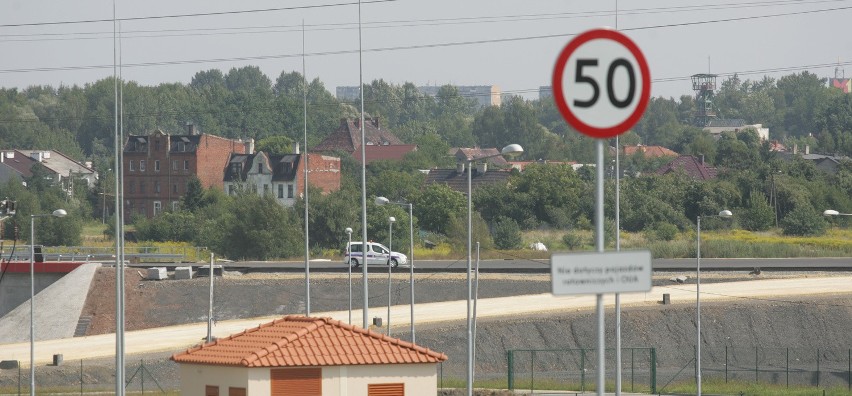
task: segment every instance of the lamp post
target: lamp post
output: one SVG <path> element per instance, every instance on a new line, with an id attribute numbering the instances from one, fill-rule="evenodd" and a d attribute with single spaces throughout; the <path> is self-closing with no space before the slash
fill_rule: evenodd
<path id="1" fill-rule="evenodd" d="M 697 218 L 697 250 L 696 254 L 697 258 L 696 267 L 696 384 L 697 396 L 701 396 L 701 387 L 702 383 L 701 376 L 701 351 L 700 347 L 701 343 L 701 333 L 700 288 L 700 269 L 701 247 L 701 218 L 700 214 Z M 728 218 L 732 217 L 732 212 L 729 210 L 723 210 L 717 215 L 704 216 L 707 217 L 715 217 Z"/>
<path id="2" fill-rule="evenodd" d="M 30 284 L 31 288 L 30 299 L 30 395 L 35 396 L 35 376 L 34 353 L 35 336 L 34 331 L 34 267 L 35 245 L 35 218 L 40 217 L 46 217 L 53 216 L 61 218 L 66 216 L 67 212 L 63 209 L 58 209 L 49 214 L 30 214 L 31 221 L 30 232 L 30 276 L 31 280 Z"/>
<path id="3" fill-rule="evenodd" d="M 467 383 L 467 395 L 472 396 L 473 382 L 473 348 L 474 350 L 472 331 L 471 302 L 472 287 L 471 280 L 471 270 L 472 220 L 472 166 L 474 161 L 479 161 L 498 156 L 504 156 L 513 157 L 523 153 L 523 148 L 518 144 L 511 144 L 504 147 L 499 154 L 488 155 L 475 158 L 468 158 L 467 163 L 467 261 L 466 259 L 467 283 L 467 371 L 466 375 Z"/>
<path id="4" fill-rule="evenodd" d="M 392 260 L 392 235 L 393 225 L 396 220 L 394 216 L 388 217 L 389 231 L 389 243 L 388 250 L 389 248 L 387 265 L 388 269 L 388 277 L 387 281 L 388 285 L 388 295 L 387 316 L 386 333 L 389 337 L 390 333 L 390 326 L 391 322 L 390 320 L 391 298 L 391 284 Z"/>
<path id="5" fill-rule="evenodd" d="M 409 273 L 410 277 L 410 326 L 411 342 L 416 343 L 415 331 L 414 304 L 414 278 L 413 237 L 413 204 L 409 203 L 392 202 L 385 197 L 377 197 L 375 203 L 379 205 L 393 204 L 403 206 L 407 206 L 409 211 L 410 240 L 409 249 L 409 265 L 410 269 Z"/>
<path id="6" fill-rule="evenodd" d="M 352 232 L 353 232 L 352 228 L 346 227 L 345 231 L 348 236 L 348 240 L 347 251 L 349 252 L 350 258 L 349 262 L 347 263 L 348 271 L 348 281 L 349 303 L 348 322 L 351 326 L 352 322 L 352 293 L 351 276 L 352 272 L 351 255 Z"/>
<path id="7" fill-rule="evenodd" d="M 823 213 L 824 216 L 852 216 L 852 213 L 841 213 L 835 210 L 832 210 L 828 209 L 830 210 L 825 210 Z"/>

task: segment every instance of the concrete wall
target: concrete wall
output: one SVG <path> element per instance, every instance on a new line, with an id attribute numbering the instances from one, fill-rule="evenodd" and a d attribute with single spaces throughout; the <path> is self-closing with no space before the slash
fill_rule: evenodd
<path id="1" fill-rule="evenodd" d="M 28 301 L 30 297 L 30 273 L 5 273 L 0 284 L 0 319 L 4 316 L 20 305 Z M 34 278 L 35 282 L 35 293 L 37 294 L 55 282 L 62 278 L 65 274 L 59 273 L 37 273 Z"/>

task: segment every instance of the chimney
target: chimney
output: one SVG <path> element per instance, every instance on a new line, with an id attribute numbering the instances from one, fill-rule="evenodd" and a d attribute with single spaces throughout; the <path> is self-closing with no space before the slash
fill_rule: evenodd
<path id="1" fill-rule="evenodd" d="M 477 164 L 477 170 L 478 174 L 485 174 L 483 173 L 487 172 L 487 161 L 483 161 L 483 162 Z"/>
<path id="2" fill-rule="evenodd" d="M 294 143 L 294 154 L 300 154 L 300 144 L 298 141 Z"/>
<path id="3" fill-rule="evenodd" d="M 243 146 L 244 144 L 244 150 L 246 154 L 254 154 L 255 146 L 255 142 L 254 138 L 248 138 L 244 141 Z"/>
<path id="4" fill-rule="evenodd" d="M 811 154 L 810 153 L 810 149 L 809 145 L 806 145 L 805 148 L 805 155 Z"/>
<path id="5" fill-rule="evenodd" d="M 185 123 L 186 127 L 187 133 L 189 135 L 196 135 L 197 133 L 194 123 L 190 121 L 189 121 Z"/>
<path id="6" fill-rule="evenodd" d="M 456 172 L 459 174 L 463 174 L 465 171 L 465 163 L 462 161 L 458 161 L 456 167 Z"/>

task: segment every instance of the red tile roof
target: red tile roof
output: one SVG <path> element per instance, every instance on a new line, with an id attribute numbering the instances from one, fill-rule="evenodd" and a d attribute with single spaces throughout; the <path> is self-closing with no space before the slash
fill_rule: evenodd
<path id="1" fill-rule="evenodd" d="M 649 158 L 653 158 L 667 156 L 675 157 L 679 154 L 665 147 L 659 146 L 646 146 L 641 144 L 634 146 L 629 146 L 627 145 L 623 146 L 623 155 L 632 155 L 641 152 L 645 157 Z"/>
<path id="2" fill-rule="evenodd" d="M 350 153 L 360 150 L 361 143 L 360 120 L 342 119 L 341 124 L 337 129 L 329 135 L 318 145 L 311 149 L 315 151 L 333 151 L 338 150 Z M 365 139 L 367 143 L 375 146 L 392 145 L 400 145 L 405 144 L 388 130 L 381 128 L 378 118 L 368 119 L 365 119 Z"/>
<path id="3" fill-rule="evenodd" d="M 328 318 L 319 318 L 291 315 L 282 318 L 210 343 L 197 346 L 172 356 L 174 362 L 249 367 L 281 367 L 427 363 L 437 363 L 447 359 L 446 355 L 404 341 Z"/>
<path id="4" fill-rule="evenodd" d="M 707 180 L 715 178 L 717 175 L 717 168 L 705 166 L 702 160 L 692 155 L 683 155 L 676 158 L 656 171 L 657 174 L 663 175 L 681 170 L 694 179 L 703 180 Z"/>
<path id="5" fill-rule="evenodd" d="M 500 151 L 496 148 L 481 148 L 476 147 L 472 148 L 451 148 L 448 152 L 452 155 L 459 161 L 466 161 L 475 160 L 478 158 L 488 157 L 487 159 L 488 163 L 500 167 L 504 167 L 508 165 L 508 161 L 504 157 L 500 155 Z"/>
<path id="6" fill-rule="evenodd" d="M 410 152 L 416 151 L 417 147 L 416 145 L 399 144 L 401 145 L 389 145 L 379 146 L 369 145 L 365 147 L 365 152 L 367 164 L 377 160 L 402 160 L 405 155 Z M 360 163 L 361 159 L 360 151 L 357 153 L 353 153 L 353 158 Z"/>

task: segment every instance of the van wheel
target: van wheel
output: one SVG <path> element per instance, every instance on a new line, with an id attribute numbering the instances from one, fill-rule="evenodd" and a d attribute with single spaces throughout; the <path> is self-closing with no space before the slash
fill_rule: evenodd
<path id="1" fill-rule="evenodd" d="M 360 265 L 357 259 L 350 259 L 349 261 L 349 265 L 354 268 L 356 268 Z"/>
<path id="2" fill-rule="evenodd" d="M 397 260 L 395 259 L 391 259 L 390 263 L 392 268 L 397 268 L 399 264 Z"/>

